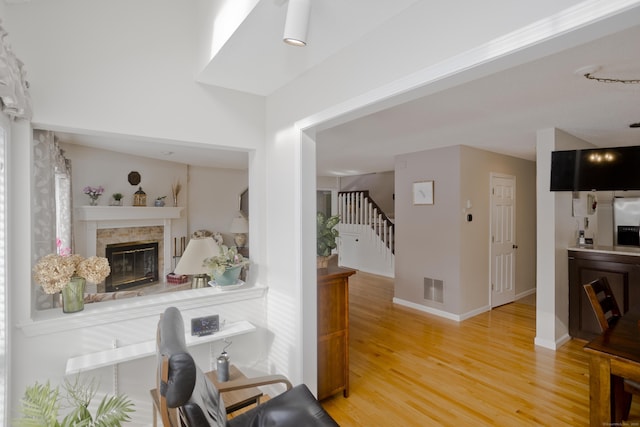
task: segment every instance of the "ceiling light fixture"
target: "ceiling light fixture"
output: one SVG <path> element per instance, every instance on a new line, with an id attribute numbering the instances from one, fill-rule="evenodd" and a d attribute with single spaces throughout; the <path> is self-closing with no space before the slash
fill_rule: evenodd
<path id="1" fill-rule="evenodd" d="M 626 79 L 610 78 L 596 77 L 589 73 L 585 73 L 584 77 L 590 80 L 594 80 L 603 83 L 613 83 L 634 84 L 640 84 L 640 79 Z"/>
<path id="2" fill-rule="evenodd" d="M 581 75 L 587 79 L 596 81 L 602 83 L 612 83 L 635 84 L 640 84 L 640 79 L 627 79 L 613 78 L 597 77 L 593 74 L 601 70 L 601 67 L 596 65 L 590 65 L 588 66 L 582 67 L 576 70 L 575 74 Z"/>
<path id="3" fill-rule="evenodd" d="M 309 0 L 289 0 L 283 38 L 283 41 L 289 45 L 301 47 L 306 46 L 307 42 L 306 41 L 311 4 Z"/>

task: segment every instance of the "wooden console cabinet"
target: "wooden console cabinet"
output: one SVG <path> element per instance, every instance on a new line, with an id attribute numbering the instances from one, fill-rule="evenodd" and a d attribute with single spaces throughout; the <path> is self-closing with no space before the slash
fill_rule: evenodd
<path id="1" fill-rule="evenodd" d="M 349 343 L 348 292 L 348 282 L 351 275 L 355 274 L 355 270 L 347 269 L 334 266 L 324 269 L 318 269 L 317 285 L 318 363 L 318 399 L 323 399 L 333 395 L 339 391 L 343 392 L 344 397 L 348 397 L 349 391 L 349 356 L 348 347 Z"/>
<path id="2" fill-rule="evenodd" d="M 640 254 L 610 251 L 598 251 L 568 250 L 569 272 L 569 332 L 572 337 L 591 340 L 601 333 L 601 331 L 582 285 L 601 277 L 606 277 L 611 287 L 620 309 L 624 314 L 632 307 L 640 307 Z"/>

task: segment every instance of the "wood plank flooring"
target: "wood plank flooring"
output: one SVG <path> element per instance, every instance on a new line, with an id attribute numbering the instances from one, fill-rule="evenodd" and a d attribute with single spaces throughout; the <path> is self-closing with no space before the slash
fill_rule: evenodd
<path id="1" fill-rule="evenodd" d="M 393 280 L 359 272 L 350 278 L 350 396 L 345 399 L 341 393 L 323 401 L 323 406 L 341 426 L 555 426 L 588 426 L 589 403 L 588 378 L 588 357 L 582 349 L 585 341 L 573 340 L 555 352 L 534 346 L 535 328 L 535 306 L 529 303 L 514 302 L 459 323 L 392 304 Z M 636 398 L 632 407 L 632 421 L 639 412 L 640 404 Z"/>

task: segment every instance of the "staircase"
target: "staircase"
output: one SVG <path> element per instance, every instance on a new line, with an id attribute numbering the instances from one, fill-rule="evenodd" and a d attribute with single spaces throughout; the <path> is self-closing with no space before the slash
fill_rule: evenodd
<path id="1" fill-rule="evenodd" d="M 388 217 L 369 196 L 368 191 L 355 191 L 351 192 L 339 192 L 338 197 L 338 213 L 342 221 L 338 224 L 338 230 L 340 234 L 339 243 L 339 265 L 357 269 L 363 271 L 388 277 L 394 277 L 395 258 L 394 253 L 394 224 Z"/>

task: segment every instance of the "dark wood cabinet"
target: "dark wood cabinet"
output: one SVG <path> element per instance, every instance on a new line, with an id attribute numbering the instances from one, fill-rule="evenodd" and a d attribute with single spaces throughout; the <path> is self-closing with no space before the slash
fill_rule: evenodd
<path id="1" fill-rule="evenodd" d="M 568 250 L 569 264 L 569 332 L 572 337 L 590 340 L 599 335 L 601 331 L 583 287 L 584 284 L 603 276 L 608 279 L 621 311 L 625 313 L 632 307 L 640 307 L 640 256 L 593 251 Z"/>
<path id="2" fill-rule="evenodd" d="M 323 399 L 342 391 L 346 398 L 349 393 L 349 354 L 348 347 L 349 343 L 348 286 L 349 277 L 355 274 L 355 270 L 331 266 L 326 269 L 318 269 L 317 287 L 318 361 L 318 399 Z"/>

